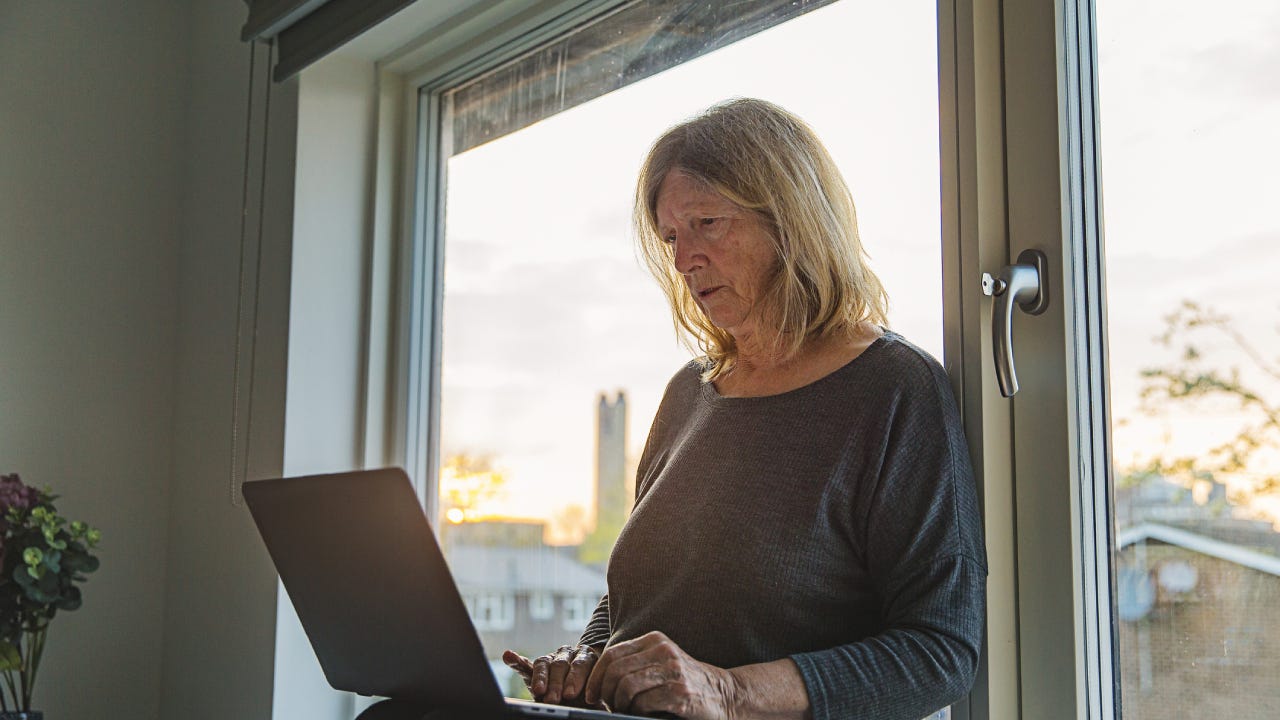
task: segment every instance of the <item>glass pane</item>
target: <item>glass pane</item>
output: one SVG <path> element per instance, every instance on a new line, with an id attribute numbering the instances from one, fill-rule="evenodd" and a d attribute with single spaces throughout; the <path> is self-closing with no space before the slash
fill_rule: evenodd
<path id="1" fill-rule="evenodd" d="M 1279 175 L 1280 157 L 1280 5 L 1270 0 L 1221 2 L 1103 0 L 1097 6 L 1102 154 L 1105 189 L 1106 255 L 1118 549 L 1115 558 L 1122 715 L 1127 719 L 1179 717 L 1272 718 L 1280 709 L 1280 401 L 1280 300 L 1274 272 L 1280 267 Z"/>
<path id="2" fill-rule="evenodd" d="M 440 520 L 443 544 L 504 690 L 521 697 L 525 687 L 497 660 L 506 647 L 534 656 L 577 640 L 605 587 L 604 563 L 629 507 L 635 467 L 667 380 L 691 357 L 676 341 L 666 302 L 633 251 L 629 226 L 634 179 L 648 144 L 667 127 L 722 99 L 738 96 L 764 97 L 798 114 L 814 126 L 840 163 L 858 204 L 861 235 L 891 296 L 891 325 L 941 359 L 942 331 L 935 3 L 916 0 L 900 3 L 837 2 L 449 157 L 447 165 L 441 424 Z M 482 104 L 502 112 L 501 97 Z"/>

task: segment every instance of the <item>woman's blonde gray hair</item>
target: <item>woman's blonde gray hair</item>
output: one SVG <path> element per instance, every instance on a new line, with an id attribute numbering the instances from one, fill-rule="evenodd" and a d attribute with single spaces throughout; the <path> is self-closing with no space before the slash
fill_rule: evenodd
<path id="1" fill-rule="evenodd" d="M 863 320 L 886 326 L 888 299 L 882 284 L 870 268 L 858 232 L 854 202 L 845 181 L 825 147 L 806 123 L 775 104 L 756 99 L 737 99 L 715 105 L 699 115 L 666 131 L 652 146 L 642 166 L 637 183 L 633 222 L 640 253 L 668 299 L 678 333 L 690 349 L 704 353 L 709 363 L 703 379 L 711 380 L 730 370 L 738 359 L 734 336 L 714 325 L 698 306 L 673 261 L 672 249 L 659 232 L 656 209 L 659 187 L 670 172 L 680 172 L 761 218 L 775 243 L 776 265 L 755 308 L 763 327 L 773 328 L 775 350 L 783 359 L 793 357 L 806 341 L 840 332 L 852 333 Z"/>

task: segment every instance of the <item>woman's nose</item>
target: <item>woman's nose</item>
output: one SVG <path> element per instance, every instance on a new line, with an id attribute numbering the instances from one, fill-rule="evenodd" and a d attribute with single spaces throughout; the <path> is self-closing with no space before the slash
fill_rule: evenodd
<path id="1" fill-rule="evenodd" d="M 674 242 L 674 261 L 675 267 L 679 273 L 687 275 L 705 266 L 705 258 L 687 236 L 677 236 Z"/>

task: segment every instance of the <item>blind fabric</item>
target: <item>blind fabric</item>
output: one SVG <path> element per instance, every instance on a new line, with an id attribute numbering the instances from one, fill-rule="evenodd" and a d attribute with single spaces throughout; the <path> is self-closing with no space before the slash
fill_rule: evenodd
<path id="1" fill-rule="evenodd" d="M 249 6 L 249 14 L 241 35 L 242 40 L 249 41 L 278 38 L 278 58 L 273 71 L 273 79 L 278 82 L 290 77 L 416 0 L 246 0 Z"/>
<path id="2" fill-rule="evenodd" d="M 288 27 L 320 6 L 325 4 L 326 0 L 244 0 L 249 7 L 249 14 L 241 34 L 241 40 L 248 41 L 273 37 L 282 30 Z"/>

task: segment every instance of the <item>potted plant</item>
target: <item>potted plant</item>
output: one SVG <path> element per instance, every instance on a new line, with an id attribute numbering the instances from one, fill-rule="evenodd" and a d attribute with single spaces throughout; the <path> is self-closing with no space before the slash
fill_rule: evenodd
<path id="1" fill-rule="evenodd" d="M 59 610 L 76 610 L 81 604 L 81 593 L 77 585 L 99 566 L 99 561 L 91 552 L 100 539 L 99 531 L 82 522 L 69 522 L 57 513 L 54 503 L 58 496 L 25 485 L 16 474 L 0 476 L 0 556 L 3 560 L 0 576 L 0 673 L 4 677 L 0 689 L 0 719 L 42 720 L 42 713 L 32 710 L 32 694 L 50 623 Z"/>

